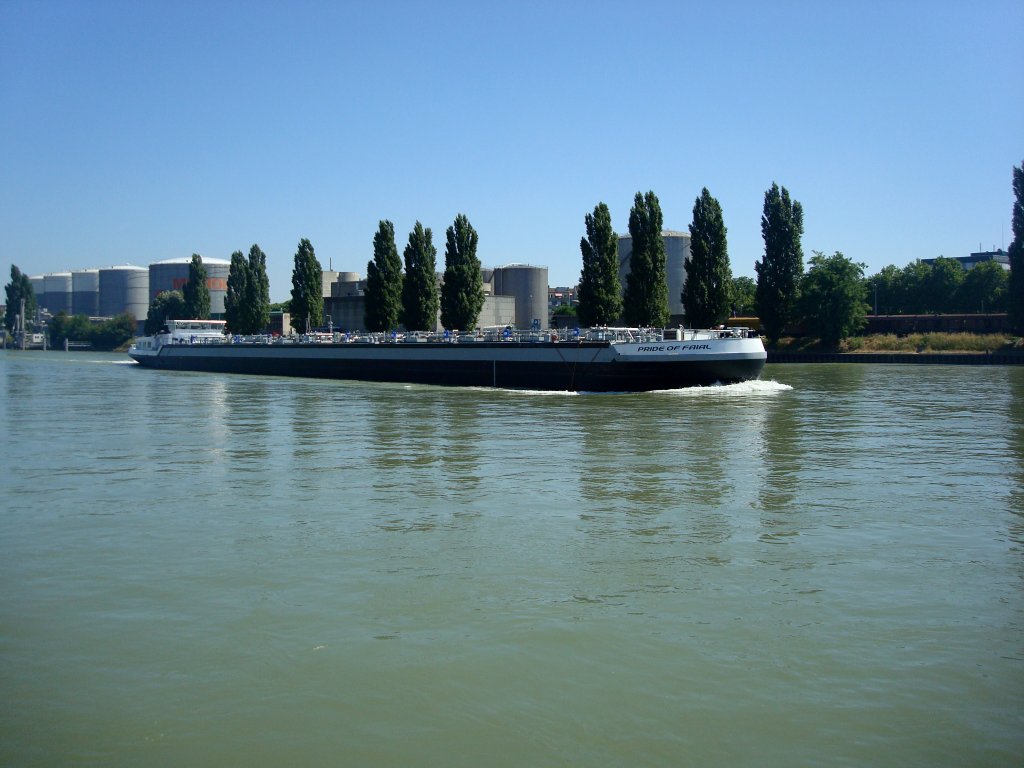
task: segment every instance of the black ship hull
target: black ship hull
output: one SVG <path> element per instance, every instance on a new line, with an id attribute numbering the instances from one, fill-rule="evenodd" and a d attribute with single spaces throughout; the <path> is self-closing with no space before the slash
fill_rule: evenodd
<path id="1" fill-rule="evenodd" d="M 557 391 L 610 392 L 646 391 L 733 383 L 757 378 L 766 362 L 763 347 L 757 341 L 758 350 L 701 349 L 693 353 L 658 354 L 651 346 L 553 342 L 530 343 L 508 342 L 465 344 L 270 344 L 166 345 L 155 353 L 131 355 L 143 366 L 167 370 L 301 377 Z"/>

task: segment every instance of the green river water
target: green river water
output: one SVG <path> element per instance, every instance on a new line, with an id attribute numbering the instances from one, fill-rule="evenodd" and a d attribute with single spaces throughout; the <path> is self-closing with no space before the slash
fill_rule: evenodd
<path id="1" fill-rule="evenodd" d="M 571 395 L 162 372 L 138 368 L 121 354 L 0 351 L 0 766 L 1018 766 L 1024 745 L 1024 368 L 878 365 L 775 365 L 757 382 L 727 387 L 634 395 Z"/>

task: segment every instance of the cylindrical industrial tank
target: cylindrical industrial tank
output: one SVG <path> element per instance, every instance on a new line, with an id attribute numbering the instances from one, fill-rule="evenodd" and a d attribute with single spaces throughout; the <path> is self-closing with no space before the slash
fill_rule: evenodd
<path id="1" fill-rule="evenodd" d="M 512 296 L 515 300 L 516 326 L 526 330 L 534 326 L 534 320 L 540 329 L 549 329 L 548 302 L 548 268 L 528 265 L 510 265 L 495 268 L 493 279 L 495 296 Z"/>
<path id="2" fill-rule="evenodd" d="M 356 295 L 358 292 L 358 285 L 361 279 L 360 273 L 340 271 L 331 287 L 331 297 L 341 297 L 351 295 Z"/>
<path id="3" fill-rule="evenodd" d="M 32 287 L 34 296 L 35 296 L 37 309 L 41 309 L 44 308 L 43 302 L 45 297 L 45 278 L 42 274 L 37 276 L 30 276 L 29 280 Z"/>
<path id="4" fill-rule="evenodd" d="M 44 297 L 43 306 L 55 315 L 63 311 L 67 314 L 72 314 L 72 277 L 71 272 L 59 272 L 44 275 Z"/>
<path id="5" fill-rule="evenodd" d="M 678 318 L 683 316 L 684 312 L 682 301 L 682 294 L 685 284 L 686 277 L 685 264 L 690 258 L 690 236 L 688 232 L 666 230 L 662 232 L 663 239 L 666 251 L 666 278 L 668 286 L 669 311 L 671 316 Z"/>
<path id="6" fill-rule="evenodd" d="M 188 281 L 191 256 L 184 258 L 178 258 L 165 260 L 151 264 L 149 268 L 149 285 L 150 297 L 153 298 L 161 292 L 175 290 L 181 291 Z M 207 274 L 207 285 L 210 295 L 210 312 L 212 317 L 219 318 L 223 316 L 228 277 L 230 269 L 230 261 L 221 259 L 202 257 L 202 262 Z"/>
<path id="7" fill-rule="evenodd" d="M 680 322 L 683 316 L 682 293 L 685 286 L 686 275 L 685 264 L 690 259 L 690 236 L 688 232 L 662 230 L 662 237 L 666 253 L 666 275 L 671 323 Z M 632 252 L 632 238 L 628 235 L 623 235 L 618 238 L 619 275 L 621 290 L 625 291 L 631 267 L 630 260 Z"/>
<path id="8" fill-rule="evenodd" d="M 72 271 L 72 314 L 94 317 L 99 315 L 99 269 L 87 269 L 85 270 Z"/>
<path id="9" fill-rule="evenodd" d="M 99 269 L 99 314 L 108 318 L 126 312 L 130 313 L 137 321 L 145 321 L 149 307 L 149 271 L 145 268 L 129 265 Z"/>

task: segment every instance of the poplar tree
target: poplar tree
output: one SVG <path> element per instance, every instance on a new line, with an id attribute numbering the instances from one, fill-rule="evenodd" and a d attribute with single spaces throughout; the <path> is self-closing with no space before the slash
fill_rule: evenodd
<path id="1" fill-rule="evenodd" d="M 762 330 L 772 343 L 778 340 L 786 326 L 796 319 L 799 282 L 803 272 L 803 260 L 801 244 L 803 229 L 803 215 L 801 203 L 791 200 L 788 190 L 773 183 L 765 195 L 761 225 L 765 248 L 764 258 L 754 264 L 757 277 L 756 303 Z"/>
<path id="2" fill-rule="evenodd" d="M 475 327 L 484 303 L 484 295 L 480 262 L 476 254 L 479 237 L 464 214 L 458 214 L 453 225 L 446 230 L 445 272 L 441 293 L 441 323 L 448 330 L 460 329 L 467 330 Z"/>
<path id="3" fill-rule="evenodd" d="M 1012 213 L 1012 229 L 1014 236 L 1008 250 L 1010 269 L 1008 296 L 1008 308 L 1010 325 L 1018 335 L 1024 335 L 1024 162 L 1021 167 L 1013 167 L 1013 189 L 1015 197 Z"/>
<path id="4" fill-rule="evenodd" d="M 13 332 L 15 327 L 15 318 L 21 313 L 21 300 L 25 301 L 25 324 L 27 329 L 29 319 L 36 314 L 37 303 L 33 287 L 28 276 L 21 272 L 17 266 L 12 265 L 10 272 L 11 280 L 5 287 L 6 302 L 5 319 L 5 325 L 8 331 Z"/>
<path id="5" fill-rule="evenodd" d="M 402 274 L 402 263 L 397 251 L 394 226 L 390 220 L 379 221 L 379 226 L 373 241 L 373 259 L 367 264 L 367 281 L 365 293 L 365 328 L 370 331 L 387 331 L 397 328 L 402 308 L 403 281 Z"/>
<path id="6" fill-rule="evenodd" d="M 209 319 L 211 302 L 208 284 L 208 275 L 200 255 L 194 253 L 191 258 L 188 281 L 182 288 L 182 294 L 184 302 L 184 311 L 188 319 Z"/>
<path id="7" fill-rule="evenodd" d="M 253 334 L 258 334 L 263 332 L 269 324 L 270 312 L 269 281 L 266 270 L 266 255 L 257 244 L 253 244 L 250 249 L 247 266 L 248 276 L 246 302 L 244 309 L 244 315 L 247 329 L 242 333 Z"/>
<path id="8" fill-rule="evenodd" d="M 644 195 L 637 191 L 629 219 L 629 229 L 632 241 L 632 251 L 623 304 L 623 318 L 628 325 L 643 327 L 661 327 L 667 324 L 669 317 L 665 245 L 662 235 L 663 219 L 659 201 L 652 190 Z"/>
<path id="9" fill-rule="evenodd" d="M 618 238 L 612 226 L 610 210 L 602 201 L 595 207 L 593 213 L 585 215 L 586 237 L 581 238 L 582 268 L 577 294 L 577 318 L 581 326 L 609 325 L 617 322 L 622 312 L 621 286 L 618 276 Z"/>
<path id="10" fill-rule="evenodd" d="M 690 259 L 685 263 L 686 279 L 681 297 L 687 324 L 694 328 L 707 328 L 723 322 L 730 314 L 730 293 L 732 278 L 727 248 L 726 231 L 721 206 L 705 187 L 693 206 L 693 222 L 689 225 L 690 239 Z"/>
<path id="11" fill-rule="evenodd" d="M 291 327 L 302 334 L 322 324 L 323 314 L 323 271 L 320 263 L 316 258 L 314 249 L 309 239 L 301 238 L 294 259 L 292 281 L 291 299 L 289 307 Z"/>
<path id="12" fill-rule="evenodd" d="M 431 331 L 436 328 L 439 305 L 439 297 L 436 278 L 436 249 L 432 243 L 432 229 L 423 227 L 418 220 L 404 249 L 405 277 L 402 284 L 402 306 L 400 320 L 408 331 Z"/>
<path id="13" fill-rule="evenodd" d="M 247 334 L 244 308 L 249 294 L 249 271 L 245 256 L 242 251 L 236 251 L 231 254 L 225 299 L 225 317 L 227 330 L 235 334 Z"/>

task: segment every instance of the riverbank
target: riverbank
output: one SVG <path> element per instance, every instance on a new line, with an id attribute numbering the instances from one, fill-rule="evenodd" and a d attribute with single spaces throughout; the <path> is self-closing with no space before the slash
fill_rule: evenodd
<path id="1" fill-rule="evenodd" d="M 767 363 L 863 363 L 902 364 L 965 365 L 1024 365 L 1024 354 L 1017 352 L 999 353 L 954 352 L 950 353 L 926 352 L 828 352 L 776 350 L 768 349 Z"/>
<path id="2" fill-rule="evenodd" d="M 977 365 L 1024 365 L 1024 339 L 998 334 L 944 333 L 920 333 L 901 336 L 886 334 L 853 337 L 842 341 L 837 348 L 824 348 L 819 340 L 811 338 L 784 338 L 768 348 L 768 362 L 843 362 Z"/>

